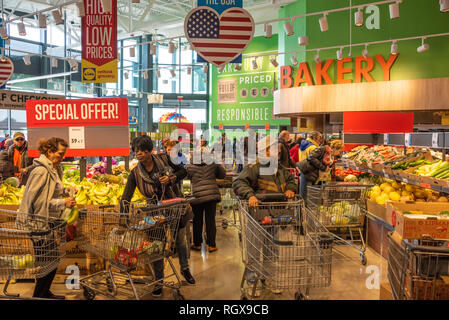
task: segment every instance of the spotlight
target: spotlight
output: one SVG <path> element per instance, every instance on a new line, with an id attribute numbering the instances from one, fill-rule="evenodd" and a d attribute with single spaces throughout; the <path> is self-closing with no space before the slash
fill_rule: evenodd
<path id="1" fill-rule="evenodd" d="M 0 28 L 0 35 L 2 39 L 3 40 L 7 40 L 9 38 L 7 33 L 6 26 L 5 24 L 5 26 Z"/>
<path id="2" fill-rule="evenodd" d="M 337 60 L 341 60 L 343 57 L 343 51 L 342 53 L 343 48 L 340 48 L 340 50 L 337 50 L 336 54 L 337 56 Z"/>
<path id="3" fill-rule="evenodd" d="M 395 19 L 400 17 L 399 8 L 399 2 L 396 2 L 389 5 L 390 19 Z"/>
<path id="4" fill-rule="evenodd" d="M 174 69 L 170 69 L 171 76 L 174 78 L 176 75 L 175 70 Z"/>
<path id="5" fill-rule="evenodd" d="M 296 60 L 296 56 L 292 56 L 290 59 L 290 60 L 293 65 L 297 65 L 298 63 L 297 58 Z"/>
<path id="6" fill-rule="evenodd" d="M 169 48 L 168 50 L 170 54 L 173 54 L 174 52 L 175 46 L 174 48 L 174 44 L 171 40 L 169 43 Z"/>
<path id="7" fill-rule="evenodd" d="M 28 55 L 27 55 L 23 57 L 23 60 L 26 66 L 27 64 L 27 66 L 31 65 L 31 57 Z"/>
<path id="8" fill-rule="evenodd" d="M 54 58 L 51 59 L 52 67 L 53 68 L 57 68 L 58 66 L 58 62 L 57 58 L 52 57 Z"/>
<path id="9" fill-rule="evenodd" d="M 112 11 L 112 1 L 110 0 L 101 0 L 102 6 L 103 8 L 103 12 L 107 13 L 111 13 Z"/>
<path id="10" fill-rule="evenodd" d="M 152 55 L 156 55 L 156 45 L 152 43 L 150 45 L 150 54 Z"/>
<path id="11" fill-rule="evenodd" d="M 78 69 L 78 64 L 76 60 L 71 60 L 73 59 L 69 60 L 68 61 L 70 66 L 72 70 L 77 71 Z"/>
<path id="12" fill-rule="evenodd" d="M 368 46 L 366 45 L 365 44 L 365 48 L 362 52 L 363 57 L 367 59 L 368 58 L 370 57 L 368 50 Z"/>
<path id="13" fill-rule="evenodd" d="M 271 64 L 275 67 L 278 67 L 278 63 L 275 58 L 273 58 L 270 60 Z"/>
<path id="14" fill-rule="evenodd" d="M 290 36 L 294 34 L 292 23 L 287 21 L 287 22 L 284 23 L 284 29 L 286 33 L 287 36 Z"/>
<path id="15" fill-rule="evenodd" d="M 253 69 L 257 69 L 258 67 L 256 58 L 255 57 L 252 61 L 252 67 Z"/>
<path id="16" fill-rule="evenodd" d="M 130 47 L 130 52 L 129 50 L 130 57 L 135 57 L 135 47 Z"/>
<path id="17" fill-rule="evenodd" d="M 207 63 L 203 65 L 203 72 L 206 73 L 208 72 L 208 64 Z"/>
<path id="18" fill-rule="evenodd" d="M 192 69 L 189 65 L 189 67 L 187 67 L 187 74 L 190 75 L 192 71 Z"/>
<path id="19" fill-rule="evenodd" d="M 124 72 L 124 78 L 127 79 L 129 78 L 129 73 L 128 72 Z"/>
<path id="20" fill-rule="evenodd" d="M 46 23 L 46 15 L 45 15 L 41 13 L 38 16 L 39 28 L 44 29 L 45 29 L 47 24 Z"/>
<path id="21" fill-rule="evenodd" d="M 225 67 L 225 65 L 221 65 L 223 66 L 220 66 L 218 70 L 220 73 L 223 72 L 223 71 Z"/>
<path id="22" fill-rule="evenodd" d="M 315 62 L 318 64 L 322 62 L 321 58 L 320 60 L 319 52 L 318 51 L 314 57 Z"/>
<path id="23" fill-rule="evenodd" d="M 356 13 L 355 11 L 355 26 L 359 27 L 363 25 L 363 13 L 361 8 L 360 7 Z"/>
<path id="24" fill-rule="evenodd" d="M 148 79 L 148 72 L 146 71 L 144 71 L 143 74 L 144 79 Z"/>
<path id="25" fill-rule="evenodd" d="M 417 52 L 420 53 L 421 53 L 428 50 L 430 47 L 430 45 L 426 43 L 424 43 L 425 38 L 422 38 L 422 44 L 421 46 L 417 48 Z"/>
<path id="26" fill-rule="evenodd" d="M 391 46 L 391 54 L 398 54 L 398 45 L 396 41 L 394 41 Z"/>
<path id="27" fill-rule="evenodd" d="M 440 11 L 443 12 L 449 12 L 449 0 L 440 0 Z"/>
<path id="28" fill-rule="evenodd" d="M 76 5 L 78 9 L 78 17 L 84 17 L 85 15 L 85 13 L 84 0 L 81 1 L 77 3 L 76 4 Z"/>
<path id="29" fill-rule="evenodd" d="M 326 15 L 326 12 L 319 20 L 320 28 L 322 32 L 324 32 L 328 30 L 328 23 Z"/>
<path id="30" fill-rule="evenodd" d="M 21 22 L 19 22 L 17 26 L 18 26 L 18 32 L 20 36 L 26 36 L 26 29 L 22 18 Z"/>
<path id="31" fill-rule="evenodd" d="M 307 46 L 309 44 L 309 40 L 307 36 L 301 36 L 298 38 L 298 42 L 299 46 Z"/>
<path id="32" fill-rule="evenodd" d="M 241 70 L 241 65 L 240 64 L 236 64 L 234 68 L 234 70 L 239 71 Z"/>
<path id="33" fill-rule="evenodd" d="M 160 70 L 157 70 L 157 78 L 160 78 L 161 77 L 161 73 Z"/>
<path id="34" fill-rule="evenodd" d="M 266 24 L 264 25 L 265 37 L 267 38 L 271 38 L 272 36 L 272 25 L 270 24 Z"/>
<path id="35" fill-rule="evenodd" d="M 60 9 L 55 9 L 57 10 L 53 10 L 52 13 L 53 17 L 55 21 L 56 25 L 60 25 L 63 24 L 62 15 Z"/>

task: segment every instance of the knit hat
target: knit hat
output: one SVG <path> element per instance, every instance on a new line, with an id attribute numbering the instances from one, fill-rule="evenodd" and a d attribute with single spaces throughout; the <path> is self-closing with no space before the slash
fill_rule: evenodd
<path id="1" fill-rule="evenodd" d="M 21 138 L 25 139 L 25 137 L 23 133 L 21 132 L 16 132 L 13 137 L 14 141 L 16 138 L 22 137 Z"/>

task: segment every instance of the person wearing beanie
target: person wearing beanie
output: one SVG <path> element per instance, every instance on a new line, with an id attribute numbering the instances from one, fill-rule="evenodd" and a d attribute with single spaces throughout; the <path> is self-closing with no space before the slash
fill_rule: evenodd
<path id="1" fill-rule="evenodd" d="M 28 177 L 31 171 L 35 167 L 33 164 L 33 159 L 28 157 L 28 143 L 25 138 L 24 134 L 21 132 L 16 132 L 13 136 L 13 143 L 8 149 L 8 161 L 10 161 L 13 167 L 13 175 L 20 179 L 20 185 L 26 185 Z"/>

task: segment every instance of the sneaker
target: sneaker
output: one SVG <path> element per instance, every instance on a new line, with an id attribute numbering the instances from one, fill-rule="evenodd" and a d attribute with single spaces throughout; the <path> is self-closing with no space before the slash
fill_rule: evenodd
<path id="1" fill-rule="evenodd" d="M 154 290 L 152 292 L 153 297 L 160 297 L 162 294 L 162 286 L 158 285 L 157 284 L 154 288 Z"/>
<path id="2" fill-rule="evenodd" d="M 208 248 L 209 252 L 213 252 L 218 250 L 219 249 L 215 246 L 209 246 Z"/>
<path id="3" fill-rule="evenodd" d="M 181 271 L 182 276 L 185 278 L 186 282 L 190 285 L 194 285 L 196 282 L 189 269 L 186 269 Z"/>
<path id="4" fill-rule="evenodd" d="M 201 251 L 202 247 L 201 246 L 197 246 L 193 245 L 192 244 L 191 249 L 197 251 Z"/>

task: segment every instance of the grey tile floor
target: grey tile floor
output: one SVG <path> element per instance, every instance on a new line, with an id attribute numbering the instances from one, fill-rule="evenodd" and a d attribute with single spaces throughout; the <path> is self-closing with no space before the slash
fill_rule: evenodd
<path id="1" fill-rule="evenodd" d="M 197 283 L 195 286 L 182 285 L 181 292 L 187 300 L 222 300 L 241 299 L 240 284 L 244 268 L 239 242 L 237 229 L 230 227 L 226 229 L 221 229 L 221 223 L 217 223 L 217 241 L 218 251 L 211 253 L 207 252 L 204 246 L 202 252 L 191 251 L 190 266 Z M 379 290 L 376 285 L 387 280 L 387 265 L 385 259 L 369 248 L 367 250 L 367 263 L 365 267 L 361 265 L 358 251 L 347 246 L 337 246 L 334 250 L 332 269 L 332 279 L 330 287 L 310 289 L 309 299 L 328 300 L 379 300 Z M 82 290 L 70 290 L 66 288 L 65 283 L 66 276 L 57 274 L 51 290 L 56 294 L 65 294 L 67 299 L 84 299 Z M 19 293 L 25 297 L 31 296 L 34 285 L 33 283 L 16 283 L 10 285 L 9 292 Z M 261 296 L 267 299 L 293 299 L 294 291 L 285 291 L 279 294 L 268 293 Z M 172 299 L 171 290 L 164 288 L 163 296 L 158 299 Z M 179 271 L 178 259 L 174 258 L 174 264 Z M 142 299 L 155 299 L 149 294 Z M 109 299 L 98 294 L 96 299 Z"/>

